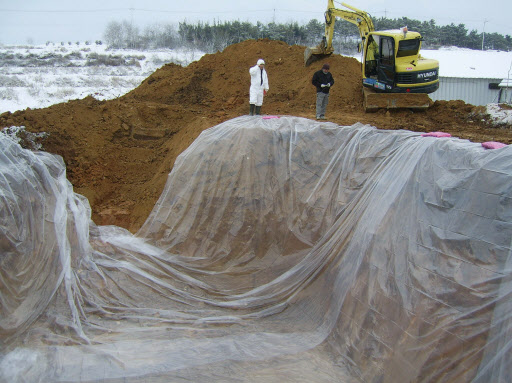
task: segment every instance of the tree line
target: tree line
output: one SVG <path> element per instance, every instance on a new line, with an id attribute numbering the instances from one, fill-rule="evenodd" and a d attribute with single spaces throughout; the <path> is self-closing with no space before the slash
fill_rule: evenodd
<path id="1" fill-rule="evenodd" d="M 107 26 L 103 37 L 108 46 L 112 48 L 127 48 L 143 50 L 149 49 L 191 47 L 210 53 L 221 51 L 229 45 L 250 39 L 259 39 L 264 38 L 283 41 L 290 45 L 314 46 L 319 43 L 324 33 L 324 23 L 313 19 L 306 24 L 300 25 L 296 22 L 282 23 L 271 22 L 266 24 L 235 21 L 215 22 L 211 24 L 207 22 L 187 23 L 186 21 L 176 24 L 159 24 L 148 26 L 142 31 L 132 23 L 125 20 L 121 22 L 112 21 Z M 508 51 L 512 51 L 512 36 L 495 33 L 479 33 L 475 30 L 468 31 L 464 24 L 436 25 L 435 20 L 422 21 L 406 18 L 391 19 L 382 17 L 373 20 L 376 30 L 396 29 L 407 26 L 409 30 L 421 33 L 424 40 L 423 47 L 429 49 L 434 49 L 444 46 L 454 46 L 473 49 L 488 49 Z M 335 20 L 333 45 L 337 53 L 353 53 L 356 49 L 360 37 L 356 26 L 340 19 Z"/>

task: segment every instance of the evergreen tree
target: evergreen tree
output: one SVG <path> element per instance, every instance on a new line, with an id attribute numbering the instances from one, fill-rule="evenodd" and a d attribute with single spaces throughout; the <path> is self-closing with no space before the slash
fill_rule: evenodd
<path id="1" fill-rule="evenodd" d="M 291 22 L 286 24 L 273 22 L 265 24 L 260 22 L 253 24 L 248 22 L 232 21 L 224 22 L 214 21 L 213 24 L 201 22 L 190 24 L 185 21 L 179 23 L 177 28 L 172 25 L 161 25 L 148 27 L 141 36 L 137 27 L 126 21 L 109 23 L 104 34 L 104 38 L 109 47 L 118 48 L 134 48 L 141 49 L 158 48 L 193 47 L 209 53 L 222 50 L 229 45 L 250 39 L 268 38 L 274 40 L 280 40 L 292 45 L 316 46 L 320 43 L 325 32 L 325 24 L 313 18 L 306 25 L 300 25 L 296 22 Z M 419 32 L 423 38 L 423 47 L 434 48 L 442 46 L 455 46 L 481 50 L 483 37 L 475 30 L 468 32 L 464 24 L 437 26 L 434 20 L 426 21 L 421 21 L 405 17 L 396 19 L 380 18 L 373 19 L 376 30 L 390 30 L 397 29 L 407 26 L 409 30 Z M 355 25 L 340 19 L 336 19 L 334 28 L 333 45 L 337 53 L 353 54 L 356 50 L 357 45 L 360 41 L 359 32 Z M 510 51 L 512 47 L 512 38 L 508 35 L 504 36 L 497 33 L 486 33 L 485 38 L 485 48 Z"/>

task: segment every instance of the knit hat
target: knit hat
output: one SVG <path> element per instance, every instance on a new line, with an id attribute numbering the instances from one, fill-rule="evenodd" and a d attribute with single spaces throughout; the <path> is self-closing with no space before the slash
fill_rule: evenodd
<path id="1" fill-rule="evenodd" d="M 328 63 L 324 63 L 326 64 L 323 64 L 322 69 L 329 70 L 330 68 L 329 64 Z"/>
<path id="2" fill-rule="evenodd" d="M 265 63 L 263 59 L 259 59 L 257 62 L 257 65 L 265 65 Z"/>

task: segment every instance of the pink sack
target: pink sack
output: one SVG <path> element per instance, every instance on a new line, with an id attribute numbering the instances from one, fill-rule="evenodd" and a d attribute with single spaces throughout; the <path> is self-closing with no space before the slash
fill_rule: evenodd
<path id="1" fill-rule="evenodd" d="M 427 133 L 421 134 L 422 137 L 451 137 L 451 134 L 443 132 L 431 132 Z"/>
<path id="2" fill-rule="evenodd" d="M 489 142 L 485 142 L 481 144 L 484 148 L 489 149 L 498 149 L 507 146 L 506 144 L 500 142 L 490 141 Z"/>

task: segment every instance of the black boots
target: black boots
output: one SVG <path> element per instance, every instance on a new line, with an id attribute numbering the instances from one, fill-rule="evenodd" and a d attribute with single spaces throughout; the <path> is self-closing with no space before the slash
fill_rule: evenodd
<path id="1" fill-rule="evenodd" d="M 254 104 L 250 104 L 250 114 L 251 116 L 256 115 L 260 115 L 261 107 L 262 106 L 257 106 Z"/>

